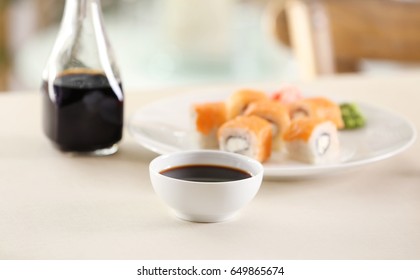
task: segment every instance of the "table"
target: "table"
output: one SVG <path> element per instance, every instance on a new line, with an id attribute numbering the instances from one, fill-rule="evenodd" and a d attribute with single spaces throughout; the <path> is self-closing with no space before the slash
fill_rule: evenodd
<path id="1" fill-rule="evenodd" d="M 420 259 L 420 144 L 417 140 L 410 149 L 390 159 L 368 165 L 350 172 L 315 179 L 299 180 L 264 180 L 258 195 L 233 221 L 212 224 L 192 223 L 175 219 L 155 194 L 149 181 L 148 163 L 157 155 L 139 146 L 126 132 L 117 155 L 102 158 L 65 156 L 53 148 L 42 133 L 40 94 L 33 92 L 21 93 L 0 94 L 0 259 L 275 259 Z M 420 73 L 414 72 L 393 76 L 348 76 L 324 78 L 313 82 L 299 83 L 304 88 L 319 93 L 335 94 L 340 97 L 363 101 L 388 108 L 411 119 L 416 128 L 420 130 Z M 150 92 L 133 91 L 126 94 L 126 120 L 138 108 L 159 98 L 182 93 L 192 88 L 177 88 Z"/>

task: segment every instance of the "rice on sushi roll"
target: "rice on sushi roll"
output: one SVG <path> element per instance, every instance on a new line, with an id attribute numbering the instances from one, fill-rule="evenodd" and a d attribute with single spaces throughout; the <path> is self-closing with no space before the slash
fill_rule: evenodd
<path id="1" fill-rule="evenodd" d="M 206 149 L 218 149 L 217 131 L 221 125 L 227 121 L 227 114 L 226 107 L 224 102 L 211 102 L 207 103 L 194 104 L 192 107 L 192 111 L 195 129 L 197 133 L 198 142 L 200 147 Z"/>
<path id="2" fill-rule="evenodd" d="M 283 138 L 288 153 L 291 158 L 307 163 L 314 164 L 332 163 L 338 160 L 340 152 L 339 142 L 337 129 L 334 122 L 316 119 L 301 118 L 296 120 L 292 121 Z"/>
<path id="3" fill-rule="evenodd" d="M 227 122 L 219 128 L 218 135 L 219 149 L 226 151 L 236 153 L 248 156 L 262 162 L 266 161 L 271 156 L 272 134 L 272 129 L 269 122 L 257 116 L 239 116 L 234 119 Z"/>

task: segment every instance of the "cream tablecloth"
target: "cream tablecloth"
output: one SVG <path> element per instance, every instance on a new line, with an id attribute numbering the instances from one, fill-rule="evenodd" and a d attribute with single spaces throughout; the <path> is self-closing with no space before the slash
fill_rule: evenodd
<path id="1" fill-rule="evenodd" d="M 117 155 L 102 158 L 68 157 L 53 149 L 41 131 L 41 105 L 39 93 L 0 93 L 0 259 L 420 259 L 420 145 L 418 141 L 408 150 L 392 158 L 346 173 L 314 179 L 284 181 L 280 180 L 265 180 L 255 199 L 233 221 L 211 224 L 189 223 L 173 217 L 152 190 L 148 174 L 148 163 L 157 155 L 138 145 L 130 135 L 125 135 Z M 409 118 L 419 131 L 420 125 L 420 73 L 413 73 L 394 77 L 368 77 L 346 76 L 339 78 L 328 78 L 301 85 L 312 92 L 333 94 L 347 99 L 360 100 L 388 108 Z M 153 92 L 128 92 L 126 100 L 126 119 L 138 108 L 161 97 L 178 94 L 190 89 L 179 88 Z"/>

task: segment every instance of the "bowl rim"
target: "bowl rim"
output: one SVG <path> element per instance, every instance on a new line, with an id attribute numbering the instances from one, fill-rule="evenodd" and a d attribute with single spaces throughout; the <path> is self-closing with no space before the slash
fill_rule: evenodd
<path id="1" fill-rule="evenodd" d="M 259 176 L 263 177 L 264 169 L 263 165 L 258 161 L 247 156 L 235 153 L 218 150 L 193 150 L 179 151 L 160 155 L 154 158 L 149 164 L 149 173 L 160 177 L 167 178 L 165 179 L 196 185 L 223 185 L 254 180 Z M 159 161 L 165 160 L 172 157 L 176 156 L 185 155 L 192 155 L 195 154 L 206 154 L 221 155 L 231 157 L 241 162 L 245 162 L 253 165 L 258 172 L 251 172 L 242 168 L 236 168 L 242 170 L 252 175 L 248 178 L 237 180 L 218 182 L 211 182 L 191 181 L 180 179 L 175 178 L 164 175 L 160 172 L 166 169 L 158 170 L 153 166 Z M 222 163 L 218 166 L 231 167 L 233 166 L 226 164 Z M 188 165 L 186 164 L 180 164 L 178 166 Z M 191 163 L 192 166 L 195 163 Z"/>

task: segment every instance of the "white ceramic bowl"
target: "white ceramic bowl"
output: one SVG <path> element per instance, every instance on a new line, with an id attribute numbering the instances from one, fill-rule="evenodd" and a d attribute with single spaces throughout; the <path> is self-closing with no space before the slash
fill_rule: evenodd
<path id="1" fill-rule="evenodd" d="M 150 176 L 153 187 L 158 196 L 172 209 L 176 216 L 182 219 L 195 222 L 218 222 L 227 220 L 231 218 L 243 207 L 252 200 L 259 190 L 263 177 L 263 166 L 257 161 L 250 158 L 237 154 L 213 150 L 201 150 L 197 151 L 185 151 L 162 155 L 152 160 L 149 166 Z M 239 169 L 245 171 L 252 176 L 248 178 L 234 181 L 218 182 L 198 182 L 172 178 L 159 173 L 170 168 L 188 165 L 198 165 L 198 164 L 222 166 Z"/>

